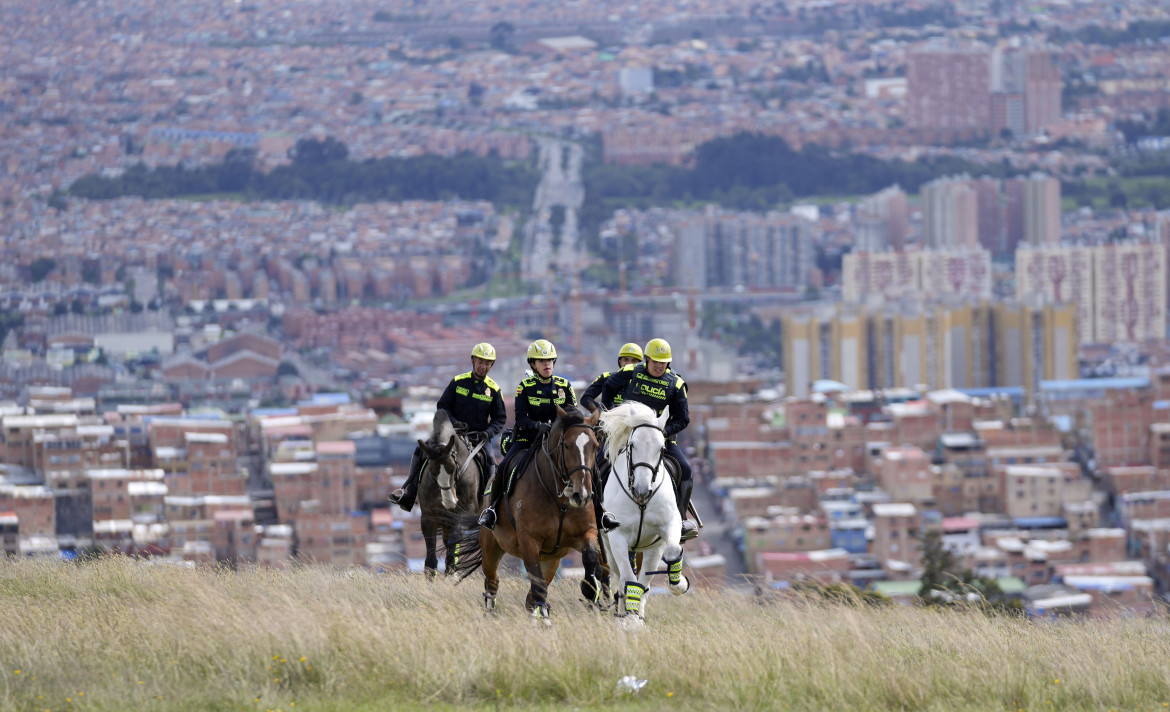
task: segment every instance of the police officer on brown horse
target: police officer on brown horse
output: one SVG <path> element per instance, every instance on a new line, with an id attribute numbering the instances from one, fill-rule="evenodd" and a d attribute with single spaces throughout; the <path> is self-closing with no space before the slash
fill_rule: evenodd
<path id="1" fill-rule="evenodd" d="M 450 381 L 436 405 L 437 410 L 445 410 L 452 421 L 464 424 L 463 434 L 471 446 L 490 441 L 503 429 L 506 421 L 506 413 L 500 386 L 487 375 L 496 361 L 496 352 L 491 344 L 484 342 L 474 345 L 471 354 L 472 370 L 456 376 Z M 416 446 L 407 480 L 404 485 L 389 496 L 390 502 L 409 512 L 414 506 L 425 456 Z M 479 449 L 478 457 L 482 475 L 481 482 L 486 482 L 494 472 L 495 464 L 486 446 Z"/>
<path id="2" fill-rule="evenodd" d="M 514 402 L 515 425 L 513 438 L 499 470 L 500 475 L 491 483 L 490 504 L 481 514 L 478 521 L 481 526 L 491 530 L 497 522 L 497 510 L 508 483 L 510 472 L 521 460 L 524 453 L 538 437 L 547 433 L 558 416 L 557 408 L 569 409 L 577 404 L 575 392 L 567 379 L 553 374 L 557 354 L 554 344 L 539 338 L 528 347 L 527 360 L 532 373 L 517 385 Z"/>

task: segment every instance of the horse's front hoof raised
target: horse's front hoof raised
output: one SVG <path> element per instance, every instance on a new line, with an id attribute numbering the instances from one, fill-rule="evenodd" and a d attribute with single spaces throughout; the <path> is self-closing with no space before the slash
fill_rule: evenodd
<path id="1" fill-rule="evenodd" d="M 673 584 L 669 586 L 670 592 L 675 595 L 681 595 L 687 593 L 690 589 L 690 583 L 687 577 L 683 576 L 678 584 Z"/>

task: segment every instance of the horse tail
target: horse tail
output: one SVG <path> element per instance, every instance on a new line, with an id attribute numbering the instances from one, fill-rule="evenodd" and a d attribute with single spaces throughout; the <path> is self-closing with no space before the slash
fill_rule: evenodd
<path id="1" fill-rule="evenodd" d="M 482 565 L 482 552 L 479 539 L 480 529 L 478 522 L 478 513 L 474 511 L 454 512 L 444 511 L 438 515 L 444 525 L 449 525 L 458 534 L 454 539 L 454 573 L 461 581 L 476 571 Z M 445 557 L 446 549 L 444 545 L 443 550 Z"/>

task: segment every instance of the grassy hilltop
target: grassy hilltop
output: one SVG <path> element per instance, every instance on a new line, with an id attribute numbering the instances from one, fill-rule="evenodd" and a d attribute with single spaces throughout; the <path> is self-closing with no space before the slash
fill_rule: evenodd
<path id="1" fill-rule="evenodd" d="M 253 569 L 236 572 L 143 565 L 119 557 L 83 564 L 0 559 L 0 710 L 283 710 L 494 709 L 745 710 L 1161 710 L 1170 708 L 1170 626 L 1165 618 L 1047 623 L 891 606 L 871 608 L 696 590 L 680 598 L 657 594 L 648 600 L 648 628 L 627 634 L 610 617 L 586 611 L 570 581 L 552 586 L 553 628 L 539 629 L 523 616 L 521 580 L 505 579 L 497 618 L 486 620 L 480 610 L 481 579 L 477 575 L 455 588 L 449 581 L 310 567 L 281 572 Z M 639 693 L 622 692 L 615 683 L 626 674 L 649 681 Z"/>

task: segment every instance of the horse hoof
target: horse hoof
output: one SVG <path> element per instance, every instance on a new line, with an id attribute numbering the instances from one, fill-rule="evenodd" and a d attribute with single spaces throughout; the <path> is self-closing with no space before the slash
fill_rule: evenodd
<path id="1" fill-rule="evenodd" d="M 551 626 L 550 609 L 547 603 L 543 603 L 538 605 L 531 611 L 531 616 L 538 624 L 546 626 L 546 627 Z"/>
<path id="2" fill-rule="evenodd" d="M 618 619 L 622 628 L 627 632 L 635 632 L 643 630 L 645 627 L 645 620 L 641 615 L 629 614 Z"/>

